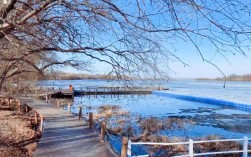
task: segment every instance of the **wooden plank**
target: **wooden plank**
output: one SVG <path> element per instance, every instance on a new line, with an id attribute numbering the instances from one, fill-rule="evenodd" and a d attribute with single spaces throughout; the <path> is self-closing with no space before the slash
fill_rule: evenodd
<path id="1" fill-rule="evenodd" d="M 50 157 L 54 156 L 67 157 L 74 156 L 97 157 L 101 156 L 104 157 L 112 157 L 117 155 L 110 150 L 105 144 L 100 142 L 100 138 L 93 130 L 89 128 L 87 124 L 83 121 L 78 120 L 78 116 L 71 114 L 67 114 L 67 111 L 62 110 L 57 108 L 53 105 L 49 103 L 45 103 L 44 101 L 35 100 L 30 98 L 21 98 L 22 103 L 26 103 L 36 111 L 44 117 L 45 124 L 43 130 L 43 134 L 33 155 L 33 157 Z"/>

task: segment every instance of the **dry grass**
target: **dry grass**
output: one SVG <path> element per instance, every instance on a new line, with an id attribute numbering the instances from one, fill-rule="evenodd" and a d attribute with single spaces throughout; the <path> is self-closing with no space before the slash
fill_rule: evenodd
<path id="1" fill-rule="evenodd" d="M 121 124 L 125 122 L 125 120 L 123 119 L 118 118 L 124 116 L 129 116 L 129 112 L 122 110 L 122 108 L 120 106 L 116 105 L 103 105 L 97 108 L 98 111 L 95 115 L 94 113 L 94 118 L 97 120 L 107 120 L 111 118 L 115 118 L 117 124 Z"/>
<path id="2" fill-rule="evenodd" d="M 125 134 L 130 135 L 132 141 L 135 142 L 141 141 L 144 142 L 167 143 L 181 142 L 188 141 L 188 138 L 178 137 L 171 137 L 160 135 L 159 134 L 160 131 L 165 130 L 186 129 L 187 127 L 196 124 L 192 120 L 188 119 L 176 118 L 178 117 L 161 118 L 153 117 L 143 118 L 139 116 L 135 118 L 135 122 L 139 123 L 139 126 L 141 130 L 141 135 L 134 135 L 133 133 L 135 128 L 134 128 L 129 124 L 132 117 L 129 113 L 122 110 L 120 106 L 114 105 L 103 105 L 98 108 L 98 114 L 94 115 L 96 119 L 101 119 L 109 121 L 109 119 L 113 119 L 113 126 L 108 127 L 109 133 L 118 134 Z M 232 150 L 242 150 L 242 145 L 237 142 L 212 142 L 206 143 L 194 144 L 194 153 L 212 152 Z M 163 157 L 177 155 L 188 155 L 188 145 L 183 145 L 163 146 L 155 145 L 153 146 L 147 146 L 149 153 L 153 156 Z M 195 139 L 196 141 L 205 140 L 212 140 L 223 139 L 223 137 L 216 135 L 211 135 L 201 138 Z M 236 157 L 240 154 L 232 154 L 230 155 L 213 155 L 219 157 Z"/>
<path id="3" fill-rule="evenodd" d="M 117 105 L 103 105 L 99 107 L 98 108 L 98 112 L 99 113 L 95 114 L 95 118 L 99 119 L 102 118 L 108 119 L 109 118 L 118 116 L 127 115 L 128 115 L 128 112 L 127 111 L 123 111 L 121 107 Z"/>
<path id="4" fill-rule="evenodd" d="M 144 132 L 148 132 L 148 134 L 153 134 L 158 132 L 162 130 L 166 130 L 183 129 L 187 129 L 185 128 L 189 125 L 193 125 L 195 123 L 191 120 L 178 118 L 172 118 L 162 119 L 155 117 L 148 117 L 150 118 L 145 118 L 140 120 L 140 126 L 143 131 Z"/>
<path id="5" fill-rule="evenodd" d="M 131 126 L 129 124 L 128 126 L 131 117 L 130 116 L 129 112 L 122 110 L 122 108 L 120 106 L 116 105 L 103 105 L 98 107 L 97 112 L 98 113 L 94 114 L 94 119 L 99 122 L 103 120 L 107 121 L 107 128 L 110 133 L 115 134 L 124 134 L 122 133 L 130 134 L 132 131 L 133 130 Z"/>
<path id="6" fill-rule="evenodd" d="M 115 105 L 103 105 L 97 108 L 98 113 L 94 115 L 95 120 L 100 122 L 100 121 L 104 120 L 108 123 L 107 127 L 111 134 L 123 134 L 133 136 L 134 139 L 138 141 L 141 140 L 147 140 L 148 136 L 154 134 L 155 134 L 162 130 L 187 129 L 185 128 L 189 125 L 193 125 L 195 123 L 192 121 L 187 119 L 175 118 L 167 118 L 163 119 L 155 117 L 142 118 L 140 115 L 136 116 L 132 116 L 129 112 L 122 110 L 121 106 Z M 134 122 L 135 123 L 139 123 L 139 126 L 143 133 L 139 136 L 134 134 L 135 130 L 135 124 L 131 124 Z M 108 124 L 111 123 L 113 124 Z"/>
<path id="7" fill-rule="evenodd" d="M 185 155 L 187 151 L 188 151 L 186 146 L 184 145 L 165 146 L 154 145 L 155 146 L 151 146 L 147 147 L 150 154 L 153 156 L 163 157 L 177 155 Z M 148 141 L 150 142 L 167 143 L 179 142 L 187 140 L 186 139 L 178 137 L 174 137 L 170 138 L 166 136 L 158 135 L 151 135 L 148 137 Z"/>
<path id="8" fill-rule="evenodd" d="M 139 141 L 147 142 L 166 143 L 180 142 L 184 141 L 188 141 L 188 139 L 184 138 L 176 137 L 168 138 L 170 137 L 159 135 L 155 135 L 157 134 L 162 130 L 185 129 L 189 125 L 194 125 L 193 121 L 187 119 L 175 118 L 160 119 L 155 117 L 151 117 L 149 118 L 145 118 L 140 120 L 140 126 L 143 132 L 141 136 L 137 137 L 133 137 L 132 140 L 136 142 Z M 242 148 L 241 144 L 237 142 L 210 142 L 212 143 L 207 143 L 195 144 L 194 147 L 194 151 L 197 153 L 207 152 L 214 151 L 238 150 L 239 150 L 243 149 Z M 147 147 L 149 152 L 153 156 L 164 156 L 183 155 L 188 154 L 188 150 L 187 145 L 160 146 L 156 145 L 155 146 L 151 146 Z M 196 139 L 196 140 L 200 141 L 201 140 L 212 140 L 223 139 L 223 137 L 216 135 L 211 135 L 204 137 Z M 232 154 L 234 155 L 230 155 L 232 157 L 239 156 L 239 154 Z M 216 155 L 220 157 L 229 156 L 229 155 Z"/>
<path id="9" fill-rule="evenodd" d="M 228 141 L 226 142 L 212 142 L 208 143 L 194 144 L 194 148 L 195 152 L 216 152 L 221 151 L 238 150 L 242 150 L 242 146 L 241 144 L 237 142 Z M 215 140 L 224 139 L 224 138 L 218 135 L 208 135 L 208 136 L 197 139 L 200 140 Z M 236 157 L 240 155 L 238 154 L 233 154 L 230 156 L 235 157 L 236 155 Z M 223 156 L 224 155 L 217 155 L 219 156 Z M 225 156 L 229 156 L 230 155 L 225 155 Z"/>
<path id="10" fill-rule="evenodd" d="M 196 123 L 194 122 L 193 121 L 189 119 L 185 119 L 172 117 L 170 118 L 165 119 L 164 124 L 164 129 L 168 130 L 181 129 L 186 129 L 187 127 L 188 126 L 193 125 Z"/>
<path id="11" fill-rule="evenodd" d="M 26 157 L 25 153 L 21 152 L 23 151 L 21 150 L 20 149 L 5 143 L 1 141 L 0 142 L 0 157 Z"/>
<path id="12" fill-rule="evenodd" d="M 35 149 L 38 141 L 41 135 L 41 133 L 34 130 L 32 120 L 33 120 L 30 116 L 17 113 L 15 110 L 7 110 L 2 108 L 6 108 L 6 104 L 2 103 L 0 105 L 0 137 L 0 157 L 31 157 L 33 152 Z"/>
<path id="13" fill-rule="evenodd" d="M 164 128 L 164 124 L 163 121 L 158 118 L 152 117 L 148 118 L 146 118 L 141 120 L 140 123 L 140 128 L 141 126 L 142 130 L 145 130 L 142 132 L 146 132 L 146 131 L 150 133 L 155 133 L 163 129 Z"/>
<path id="14" fill-rule="evenodd" d="M 236 150 L 242 150 L 242 145 L 238 142 L 209 142 L 211 143 L 206 143 L 194 144 L 194 153 L 213 152 L 223 151 Z M 186 145 L 182 145 L 164 146 L 154 145 L 147 147 L 147 148 L 149 152 L 152 156 L 156 156 L 160 157 L 178 155 L 184 155 L 188 154 L 188 146 Z M 170 138 L 170 137 L 159 135 L 150 135 L 144 140 L 145 139 L 141 140 L 145 142 L 166 143 L 183 142 L 188 140 L 187 138 L 175 137 Z M 216 135 L 210 135 L 208 136 L 196 139 L 194 140 L 198 141 L 224 139 L 223 137 Z M 240 155 L 238 154 L 233 154 L 229 155 L 213 155 L 216 157 L 237 157 Z M 251 147 L 250 145 L 249 148 Z"/>

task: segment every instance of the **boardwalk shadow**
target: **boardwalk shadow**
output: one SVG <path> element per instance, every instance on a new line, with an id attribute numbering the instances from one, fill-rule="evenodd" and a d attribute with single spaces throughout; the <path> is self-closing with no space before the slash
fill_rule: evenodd
<path id="1" fill-rule="evenodd" d="M 19 142 L 15 143 L 12 143 L 12 145 L 14 145 L 18 147 L 24 147 L 32 143 L 35 143 L 39 141 L 40 140 L 36 137 L 31 138 L 26 140 L 23 140 Z"/>
<path id="2" fill-rule="evenodd" d="M 44 154 L 42 155 L 47 157 L 54 156 L 65 156 L 65 154 L 71 154 L 71 156 L 87 156 L 94 157 L 98 155 L 94 155 L 96 154 L 100 154 L 98 156 L 113 156 L 107 149 L 106 145 L 103 143 L 101 143 L 99 138 L 96 133 L 94 133 L 93 129 L 80 127 L 64 128 L 61 127 L 57 128 L 52 128 L 47 130 L 44 134 L 39 144 L 39 150 Z"/>
<path id="3" fill-rule="evenodd" d="M 63 144 L 66 145 L 70 143 L 77 143 L 81 141 L 87 140 L 88 141 L 99 141 L 99 138 L 92 128 L 85 127 L 82 125 L 73 125 L 71 126 L 53 127 L 45 129 L 45 131 L 42 136 L 42 140 L 40 142 L 41 145 L 39 146 L 47 146 Z"/>
<path id="4" fill-rule="evenodd" d="M 56 147 L 60 147 L 68 145 L 73 145 L 77 143 L 82 143 L 82 141 L 93 141 L 98 142 L 99 140 L 96 134 L 90 134 L 86 135 L 82 134 L 84 135 L 67 135 L 55 136 L 43 138 L 40 142 L 40 148 L 44 148 L 43 147 L 47 148 L 53 146 L 54 148 Z"/>

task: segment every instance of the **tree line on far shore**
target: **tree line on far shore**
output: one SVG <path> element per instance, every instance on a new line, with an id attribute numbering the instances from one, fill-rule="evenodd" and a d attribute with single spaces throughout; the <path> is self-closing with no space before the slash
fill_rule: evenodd
<path id="1" fill-rule="evenodd" d="M 243 81 L 250 82 L 251 82 L 251 74 L 241 75 L 232 74 L 226 77 L 227 82 L 228 81 L 241 81 L 245 82 Z M 195 80 L 219 80 L 221 81 L 225 79 L 226 78 L 220 77 L 218 77 L 213 79 L 209 78 L 198 78 Z"/>

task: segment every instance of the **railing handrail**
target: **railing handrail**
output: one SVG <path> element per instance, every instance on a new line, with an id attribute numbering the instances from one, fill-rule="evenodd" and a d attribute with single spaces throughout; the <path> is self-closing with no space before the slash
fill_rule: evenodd
<path id="1" fill-rule="evenodd" d="M 131 145 L 182 145 L 189 144 L 189 142 L 179 142 L 169 143 L 165 143 L 149 142 L 131 142 Z M 239 141 L 244 141 L 245 139 L 243 138 L 241 139 L 227 139 L 211 140 L 205 140 L 197 141 L 193 141 L 194 144 L 202 143 L 217 142 L 226 142 L 230 141 L 228 142 Z M 248 138 L 248 141 L 251 141 L 251 138 Z"/>
<path id="2" fill-rule="evenodd" d="M 131 147 L 133 145 L 158 145 L 162 146 L 179 145 L 189 145 L 188 152 L 190 154 L 175 156 L 176 157 L 189 157 L 207 155 L 225 154 L 242 153 L 243 153 L 243 157 L 248 157 L 248 153 L 251 152 L 251 150 L 248 149 L 248 141 L 251 141 L 251 138 L 249 138 L 246 136 L 243 137 L 245 138 L 237 139 L 224 139 L 212 140 L 208 140 L 194 141 L 191 139 L 190 138 L 188 142 L 183 142 L 165 143 L 146 142 L 131 142 L 130 138 L 128 144 L 128 149 L 127 154 L 128 156 L 133 157 L 131 154 L 132 154 Z M 220 142 L 232 142 L 235 141 L 243 141 L 243 149 L 241 150 L 234 150 L 224 151 L 212 152 L 194 153 L 193 145 L 196 144 L 201 143 Z M 144 157 L 148 155 L 146 155 L 139 155 L 136 157 Z"/>

